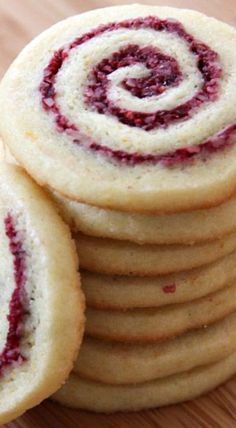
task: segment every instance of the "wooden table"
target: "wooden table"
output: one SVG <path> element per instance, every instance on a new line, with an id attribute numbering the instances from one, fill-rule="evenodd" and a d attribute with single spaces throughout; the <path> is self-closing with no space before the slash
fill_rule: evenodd
<path id="1" fill-rule="evenodd" d="M 191 402 L 166 408 L 134 414 L 96 415 L 85 412 L 66 409 L 48 401 L 28 412 L 17 420 L 5 426 L 9 428 L 113 428 L 148 428 L 152 427 L 171 428 L 236 428 L 236 380 L 231 380 L 225 385 L 207 396 Z M 118 0 L 104 1 L 96 0 L 0 0 L 0 50 L 1 54 L 0 69 L 1 76 L 14 57 L 31 38 L 52 24 L 61 19 L 88 9 L 116 4 L 124 4 L 133 2 Z M 141 3 L 179 6 L 197 9 L 236 25 L 236 0 L 148 0 Z"/>

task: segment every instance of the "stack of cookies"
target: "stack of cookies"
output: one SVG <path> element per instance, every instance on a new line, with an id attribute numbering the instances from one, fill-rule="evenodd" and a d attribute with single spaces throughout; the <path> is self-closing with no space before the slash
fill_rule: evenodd
<path id="1" fill-rule="evenodd" d="M 68 200 L 57 195 L 55 199 L 65 220 L 71 225 L 77 245 L 80 260 L 82 285 L 87 305 L 86 334 L 70 381 L 55 397 L 69 405 L 107 411 L 128 409 L 160 405 L 185 399 L 194 396 L 218 383 L 216 373 L 224 360 L 235 358 L 236 340 L 236 197 L 214 208 L 166 215 L 128 213 L 99 208 Z M 137 392 L 133 404 L 129 395 L 134 389 L 143 388 L 137 398 Z M 185 383 L 181 381 L 183 373 L 189 377 L 189 389 L 185 390 Z M 153 389 L 153 398 L 145 397 L 151 385 Z M 92 388 L 81 402 L 81 397 L 89 387 Z M 107 397 L 101 403 L 100 395 Z M 221 377 L 226 372 L 222 368 Z"/>
<path id="2" fill-rule="evenodd" d="M 217 386 L 236 373 L 236 196 L 236 102 L 236 31 L 227 25 L 194 11 L 133 5 L 103 9 L 70 18 L 56 25 L 33 41 L 18 57 L 6 75 L 0 88 L 2 136 L 16 158 L 36 181 L 47 188 L 73 232 L 79 254 L 82 283 L 87 305 L 87 318 L 84 341 L 70 378 L 54 399 L 67 405 L 97 411 L 135 410 L 164 405 L 192 398 Z"/>

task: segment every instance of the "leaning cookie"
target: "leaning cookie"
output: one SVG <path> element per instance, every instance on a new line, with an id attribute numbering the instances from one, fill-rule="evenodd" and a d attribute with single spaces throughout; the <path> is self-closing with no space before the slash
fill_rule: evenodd
<path id="1" fill-rule="evenodd" d="M 71 369 L 81 342 L 84 326 L 84 301 L 77 272 L 78 262 L 74 245 L 67 227 L 56 213 L 54 206 L 41 189 L 18 167 L 0 163 L 0 224 L 1 246 L 0 269 L 1 292 L 0 347 L 0 423 L 3 424 L 15 418 L 53 393 L 63 384 Z"/>
<path id="2" fill-rule="evenodd" d="M 216 363 L 200 367 L 193 370 L 170 376 L 165 378 L 143 383 L 130 385 L 113 385 L 97 382 L 87 380 L 72 374 L 66 384 L 53 397 L 54 400 L 69 407 L 85 409 L 96 412 L 104 412 L 109 413 L 121 411 L 136 411 L 148 408 L 159 407 L 175 403 L 192 399 L 215 388 L 224 382 L 236 373 L 236 353 L 234 352 L 228 357 Z"/>
<path id="3" fill-rule="evenodd" d="M 235 154 L 236 108 L 235 100 L 236 90 L 236 30 L 232 27 L 195 11 L 172 8 L 140 5 L 129 5 L 96 10 L 66 19 L 46 31 L 29 44 L 16 59 L 3 79 L 0 88 L 1 119 L 0 132 L 15 157 L 36 180 L 70 198 L 89 204 L 123 211 L 152 212 L 175 212 L 215 206 L 228 199 L 236 190 Z"/>
<path id="4" fill-rule="evenodd" d="M 86 333 L 92 337 L 114 341 L 129 342 L 154 342 L 168 339 L 175 336 L 180 335 L 188 331 L 212 324 L 230 314 L 236 310 L 236 282 L 234 284 L 214 293 L 196 300 L 189 302 L 157 308 L 152 308 L 138 309 L 122 311 L 87 309 Z"/>
<path id="5" fill-rule="evenodd" d="M 125 275 L 150 276 L 165 274 L 187 270 L 205 265 L 221 258 L 229 254 L 236 249 L 236 233 L 231 234 L 211 242 L 204 243 L 200 243 L 193 245 L 163 245 L 145 244 L 141 245 L 132 243 L 127 241 L 118 241 L 110 239 L 96 238 L 87 236 L 80 233 L 75 235 L 76 243 L 80 259 L 80 264 L 82 268 L 89 271 L 108 274 Z"/>

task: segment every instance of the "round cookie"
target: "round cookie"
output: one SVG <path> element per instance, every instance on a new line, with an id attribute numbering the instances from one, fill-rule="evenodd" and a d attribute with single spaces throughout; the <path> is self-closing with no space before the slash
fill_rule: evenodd
<path id="1" fill-rule="evenodd" d="M 236 310 L 236 284 L 234 284 L 207 296 L 190 302 L 158 308 L 137 309 L 124 311 L 100 310 L 89 308 L 87 310 L 87 317 L 85 330 L 87 334 L 93 337 L 114 341 L 129 342 L 149 342 L 165 340 L 175 336 L 180 335 L 190 330 L 196 329 L 213 323 L 223 318 Z"/>
<path id="2" fill-rule="evenodd" d="M 15 418 L 53 393 L 63 384 L 73 366 L 82 338 L 84 327 L 84 300 L 77 271 L 78 263 L 75 248 L 68 228 L 57 214 L 53 204 L 39 187 L 18 167 L 0 163 L 0 226 L 1 244 L 0 271 L 1 292 L 0 301 L 1 306 L 0 337 L 0 425 L 4 424 Z"/>
<path id="3" fill-rule="evenodd" d="M 108 413 L 120 411 L 136 411 L 148 408 L 159 407 L 192 399 L 205 393 L 215 388 L 233 376 L 236 372 L 236 354 L 235 352 L 228 357 L 216 363 L 197 368 L 196 369 L 149 382 L 142 383 L 134 385 L 112 385 L 86 380 L 72 374 L 62 389 L 57 392 L 53 397 L 53 399 L 64 405 L 75 408 L 79 408 L 96 412 L 104 412 Z"/>
<path id="4" fill-rule="evenodd" d="M 184 213 L 160 215 L 149 215 L 134 213 L 128 213 L 101 208 L 80 203 L 66 198 L 60 195 L 56 192 L 51 192 L 52 195 L 59 207 L 62 216 L 75 232 L 81 231 L 83 234 L 97 237 L 131 241 L 140 244 L 190 244 L 194 242 L 210 241 L 223 236 L 236 230 L 236 198 L 235 196 L 219 206 L 213 208 Z"/>
<path id="5" fill-rule="evenodd" d="M 172 8 L 140 5 L 135 4 L 96 10 L 64 20 L 46 31 L 29 44 L 16 59 L 2 81 L 0 91 L 1 113 L 0 131 L 3 137 L 17 159 L 36 180 L 73 199 L 86 203 L 119 210 L 145 212 L 175 212 L 215 206 L 230 197 L 236 190 L 235 154 L 236 108 L 235 102 L 236 86 L 236 30 L 228 25 L 195 11 Z"/>
<path id="6" fill-rule="evenodd" d="M 0 138 L 0 162 L 4 162 L 17 164 L 14 158 L 11 154 L 8 148 L 3 142 Z"/>
<path id="7" fill-rule="evenodd" d="M 207 295 L 223 288 L 236 279 L 236 252 L 233 253 L 209 265 L 183 272 L 167 275 L 151 277 L 110 276 L 86 271 L 81 271 L 82 288 L 85 294 L 87 305 L 94 308 L 118 310 L 147 307 L 156 307 L 190 301 Z"/>
<path id="8" fill-rule="evenodd" d="M 208 243 L 200 243 L 193 245 L 151 245 L 146 244 L 140 245 L 125 241 L 118 241 L 109 239 L 95 238 L 80 234 L 75 235 L 76 243 L 80 260 L 80 266 L 84 269 L 90 271 L 108 274 L 125 275 L 150 276 L 165 274 L 187 270 L 210 263 L 232 252 L 236 247 L 236 232 L 222 238 Z"/>
<path id="9" fill-rule="evenodd" d="M 89 338 L 84 339 L 79 355 L 74 367 L 75 373 L 84 378 L 100 382 L 111 384 L 128 384 L 144 382 L 193 369 L 198 366 L 209 364 L 220 360 L 226 357 L 236 350 L 236 312 L 222 320 L 206 328 L 201 329 L 162 343 L 156 343 L 143 345 L 137 344 L 128 344 L 108 342 Z"/>

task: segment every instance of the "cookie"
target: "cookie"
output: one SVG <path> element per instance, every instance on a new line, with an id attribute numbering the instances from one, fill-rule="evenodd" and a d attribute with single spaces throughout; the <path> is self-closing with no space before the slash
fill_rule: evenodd
<path id="1" fill-rule="evenodd" d="M 11 153 L 6 145 L 5 146 L 3 142 L 0 138 L 0 162 L 3 162 L 16 164 L 16 160 L 14 158 L 11 154 Z"/>
<path id="2" fill-rule="evenodd" d="M 57 214 L 54 206 L 41 189 L 18 167 L 0 163 L 0 221 L 1 249 L 0 266 L 1 296 L 0 345 L 0 425 L 9 422 L 56 391 L 64 382 L 71 370 L 81 342 L 84 326 L 84 301 L 80 286 L 80 280 L 77 272 L 78 264 L 75 248 L 68 229 Z"/>
<path id="3" fill-rule="evenodd" d="M 236 231 L 236 198 L 235 196 L 217 207 L 204 210 L 174 214 L 164 215 L 149 215 L 134 213 L 128 213 L 100 208 L 70 200 L 52 191 L 52 195 L 58 205 L 61 214 L 75 232 L 81 231 L 83 234 L 97 237 L 131 241 L 140 244 L 191 244 L 194 242 L 210 241 Z"/>
<path id="4" fill-rule="evenodd" d="M 96 412 L 102 412 L 109 413 L 121 411 L 136 411 L 149 408 L 159 407 L 180 402 L 189 400 L 206 393 L 223 383 L 236 373 L 236 354 L 235 352 L 228 357 L 216 363 L 197 368 L 196 369 L 149 382 L 142 383 L 134 385 L 111 385 L 103 383 L 86 380 L 72 374 L 62 389 L 57 392 L 52 398 L 65 406 L 84 409 Z"/>
<path id="5" fill-rule="evenodd" d="M 152 307 L 157 307 L 171 304 L 182 303 L 196 299 L 207 295 L 227 286 L 236 279 L 236 252 L 233 253 L 209 265 L 183 272 L 167 275 L 151 277 L 110 276 L 86 271 L 81 272 L 82 287 L 85 294 L 88 306 L 95 308 L 116 310 L 125 309 Z"/>
<path id="6" fill-rule="evenodd" d="M 114 341 L 135 342 L 149 342 L 165 340 L 175 336 L 180 335 L 190 330 L 196 329 L 213 323 L 223 318 L 236 310 L 236 284 L 234 284 L 207 296 L 190 302 L 158 308 L 153 308 L 137 309 L 124 311 L 98 310 L 90 308 L 87 309 L 86 333 L 93 337 Z"/>
<path id="7" fill-rule="evenodd" d="M 236 246 L 236 232 L 222 238 L 208 243 L 199 243 L 195 245 L 151 245 L 146 244 L 140 245 L 125 241 L 118 241 L 110 239 L 95 238 L 80 234 L 75 235 L 76 242 L 80 260 L 80 266 L 84 269 L 90 271 L 108 274 L 146 276 L 151 276 L 182 271 L 205 265 L 223 257 L 235 250 Z"/>
<path id="8" fill-rule="evenodd" d="M 152 212 L 175 212 L 215 206 L 228 198 L 236 191 L 235 147 L 236 113 L 235 97 L 236 91 L 236 30 L 228 25 L 195 11 L 142 5 L 129 5 L 96 10 L 66 19 L 47 30 L 28 45 L 16 59 L 3 79 L 0 89 L 1 116 L 0 127 L 1 134 L 16 158 L 37 181 L 73 199 L 90 204 L 125 211 Z"/>
<path id="9" fill-rule="evenodd" d="M 78 358 L 75 364 L 74 371 L 81 377 L 95 381 L 111 384 L 128 384 L 144 382 L 164 377 L 181 372 L 187 371 L 199 366 L 209 364 L 220 360 L 226 357 L 236 350 L 236 313 L 212 325 L 207 328 L 203 328 L 163 343 L 156 343 L 143 345 L 135 344 L 128 344 L 108 342 L 89 338 L 84 339 Z"/>

